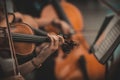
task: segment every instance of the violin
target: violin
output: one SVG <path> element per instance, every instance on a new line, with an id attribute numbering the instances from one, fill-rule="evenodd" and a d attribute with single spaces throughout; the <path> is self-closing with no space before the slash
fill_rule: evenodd
<path id="1" fill-rule="evenodd" d="M 21 14 L 17 12 L 17 13 L 14 14 L 16 15 L 12 14 L 15 16 L 8 16 L 9 22 L 10 24 L 11 22 L 10 27 L 12 33 L 11 34 L 13 39 L 16 52 L 16 54 L 23 55 L 28 55 L 32 53 L 35 48 L 35 43 L 39 43 L 40 44 L 44 42 L 50 42 L 50 39 L 47 35 L 48 33 L 41 30 L 36 29 L 37 26 L 35 26 L 36 23 L 34 22 L 32 17 L 24 15 L 24 16 Z M 15 20 L 17 16 L 17 19 L 21 19 L 23 21 L 21 22 L 13 22 L 15 21 L 14 18 Z M 4 20 L 0 23 L 1 25 L 2 26 L 6 26 L 5 20 Z M 32 25 L 27 24 L 28 22 L 32 22 L 30 24 Z M 24 17 L 26 18 L 23 18 Z M 24 23 L 25 22 L 27 23 Z M 36 27 L 33 27 L 34 26 Z"/>
<path id="2" fill-rule="evenodd" d="M 38 44 L 45 42 L 50 42 L 50 38 L 46 36 L 40 36 L 34 35 L 34 33 L 30 27 L 28 25 L 20 23 L 16 23 L 18 24 L 14 24 L 11 28 L 13 29 L 10 31 L 14 32 L 12 33 L 12 37 L 14 42 L 15 49 L 17 54 L 22 55 L 27 55 L 32 53 L 35 48 L 35 43 L 40 43 Z"/>

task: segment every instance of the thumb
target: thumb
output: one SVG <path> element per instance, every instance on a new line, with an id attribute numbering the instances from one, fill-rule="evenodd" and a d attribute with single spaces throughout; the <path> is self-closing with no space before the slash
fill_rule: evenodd
<path id="1" fill-rule="evenodd" d="M 36 47 L 36 50 L 35 50 L 37 54 L 39 54 L 41 50 L 42 50 L 48 47 L 50 45 L 48 43 L 45 43 L 41 44 L 41 45 Z"/>

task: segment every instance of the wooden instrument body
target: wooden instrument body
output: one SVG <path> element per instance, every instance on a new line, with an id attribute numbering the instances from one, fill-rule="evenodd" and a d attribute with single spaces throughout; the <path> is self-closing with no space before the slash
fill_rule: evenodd
<path id="1" fill-rule="evenodd" d="M 12 24 L 11 25 L 11 29 L 12 33 L 16 33 L 25 34 L 34 35 L 34 33 L 32 29 L 27 25 L 25 25 L 28 24 L 32 26 L 34 26 L 34 28 L 38 28 L 38 24 L 35 22 L 34 18 L 28 15 L 24 15 L 18 12 L 14 13 L 14 14 L 16 17 L 16 19 L 20 19 L 22 21 L 21 22 L 16 22 Z M 19 42 L 14 42 L 15 49 L 17 54 L 22 55 L 28 55 L 32 53 L 35 47 L 35 44 L 33 43 Z M 5 18 L 0 24 L 1 26 L 6 27 Z M 8 18 L 9 22 L 12 22 L 13 20 L 13 16 L 9 15 Z M 24 24 L 20 23 L 22 22 L 27 23 L 25 24 Z"/>
<path id="2" fill-rule="evenodd" d="M 33 43 L 19 42 L 14 42 L 15 49 L 17 54 L 22 55 L 27 55 L 32 53 L 35 47 L 35 44 Z M 17 33 L 25 34 L 34 35 L 34 34 L 30 27 L 24 24 L 21 24 L 19 23 L 14 25 L 14 30 L 13 28 L 12 32 Z"/>
<path id="3" fill-rule="evenodd" d="M 32 53 L 35 47 L 35 44 L 31 43 L 21 42 L 14 42 L 14 46 L 15 48 L 16 54 L 23 55 L 27 55 Z M 18 24 L 15 24 L 11 25 L 11 32 L 14 33 L 26 34 L 33 35 L 34 34 L 30 27 L 24 24 L 16 23 Z"/>
<path id="4" fill-rule="evenodd" d="M 72 35 L 72 40 L 77 42 L 81 45 L 71 51 L 64 59 L 60 56 L 57 57 L 55 61 L 56 61 L 55 66 L 55 72 L 57 79 L 66 80 L 72 80 L 70 79 L 77 80 L 82 80 L 84 79 L 83 75 L 84 76 L 79 66 L 78 65 L 79 63 L 78 62 L 81 56 L 83 55 L 85 57 L 86 63 L 86 68 L 88 76 L 90 80 L 104 80 L 105 70 L 105 66 L 100 64 L 96 59 L 93 54 L 90 54 L 86 51 L 88 51 L 89 47 L 81 31 L 83 30 L 83 21 L 82 16 L 78 9 L 74 6 L 69 3 L 65 2 L 66 1 L 61 1 L 61 3 L 60 3 L 70 22 L 74 28 L 74 29 L 76 33 L 77 34 Z M 54 9 L 52 5 L 48 5 L 48 6 L 44 8 L 42 13 L 41 14 L 41 18 L 46 18 L 50 20 L 54 19 L 59 18 Z M 59 51 L 59 55 L 64 55 L 64 52 L 60 49 Z M 50 31 L 53 30 L 55 32 L 54 30 L 49 27 L 48 27 Z"/>
<path id="5" fill-rule="evenodd" d="M 69 3 L 64 1 L 61 1 L 60 3 L 67 17 L 71 24 L 74 28 L 76 32 L 78 31 L 82 31 L 83 29 L 83 20 L 81 12 L 78 10 L 79 9 Z M 49 6 L 46 6 L 43 10 L 41 14 L 41 18 L 45 18 L 52 21 L 53 20 L 57 18 L 58 20 L 59 18 L 59 17 L 56 12 L 53 6 L 51 5 L 47 5 Z"/>
<path id="6" fill-rule="evenodd" d="M 85 49 L 83 45 L 81 45 L 75 48 L 68 54 L 66 58 L 62 58 L 62 56 L 58 56 L 56 59 L 55 73 L 57 78 L 59 79 L 66 80 L 72 79 L 75 80 L 84 80 L 84 74 L 83 76 L 81 65 L 78 64 L 80 64 L 79 60 L 81 56 L 84 56 L 85 58 L 86 63 L 85 61 L 86 66 L 85 68 L 87 71 L 87 75 L 88 73 L 89 80 L 104 80 L 105 74 L 105 66 L 99 63 L 93 54 L 89 54 L 86 49 Z M 60 55 L 64 54 L 61 50 L 59 54 Z"/>

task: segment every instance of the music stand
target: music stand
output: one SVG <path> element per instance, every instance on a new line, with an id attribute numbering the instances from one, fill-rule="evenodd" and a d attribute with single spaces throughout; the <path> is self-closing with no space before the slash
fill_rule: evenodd
<path id="1" fill-rule="evenodd" d="M 99 62 L 103 64 L 105 64 L 107 61 L 111 56 L 118 45 L 119 45 L 120 41 L 120 15 L 119 17 L 120 13 L 120 9 L 116 8 L 107 1 L 109 0 L 100 0 L 100 2 L 101 2 L 115 12 L 116 14 L 111 17 L 109 21 L 108 21 L 106 25 L 103 26 L 105 27 L 103 31 L 100 31 L 99 35 L 92 46 L 91 50 L 92 54 L 93 52 Z"/>

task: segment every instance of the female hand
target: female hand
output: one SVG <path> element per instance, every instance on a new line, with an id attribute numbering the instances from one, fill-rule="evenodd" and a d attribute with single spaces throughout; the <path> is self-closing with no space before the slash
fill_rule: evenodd
<path id="1" fill-rule="evenodd" d="M 37 57 L 33 59 L 33 63 L 34 63 L 36 67 L 40 67 L 40 64 L 44 62 L 52 53 L 58 49 L 59 45 L 62 45 L 60 44 L 64 43 L 64 41 L 63 37 L 59 36 L 55 34 L 48 34 L 49 38 L 50 36 L 51 42 L 49 43 L 44 43 L 37 47 L 36 49 Z"/>

